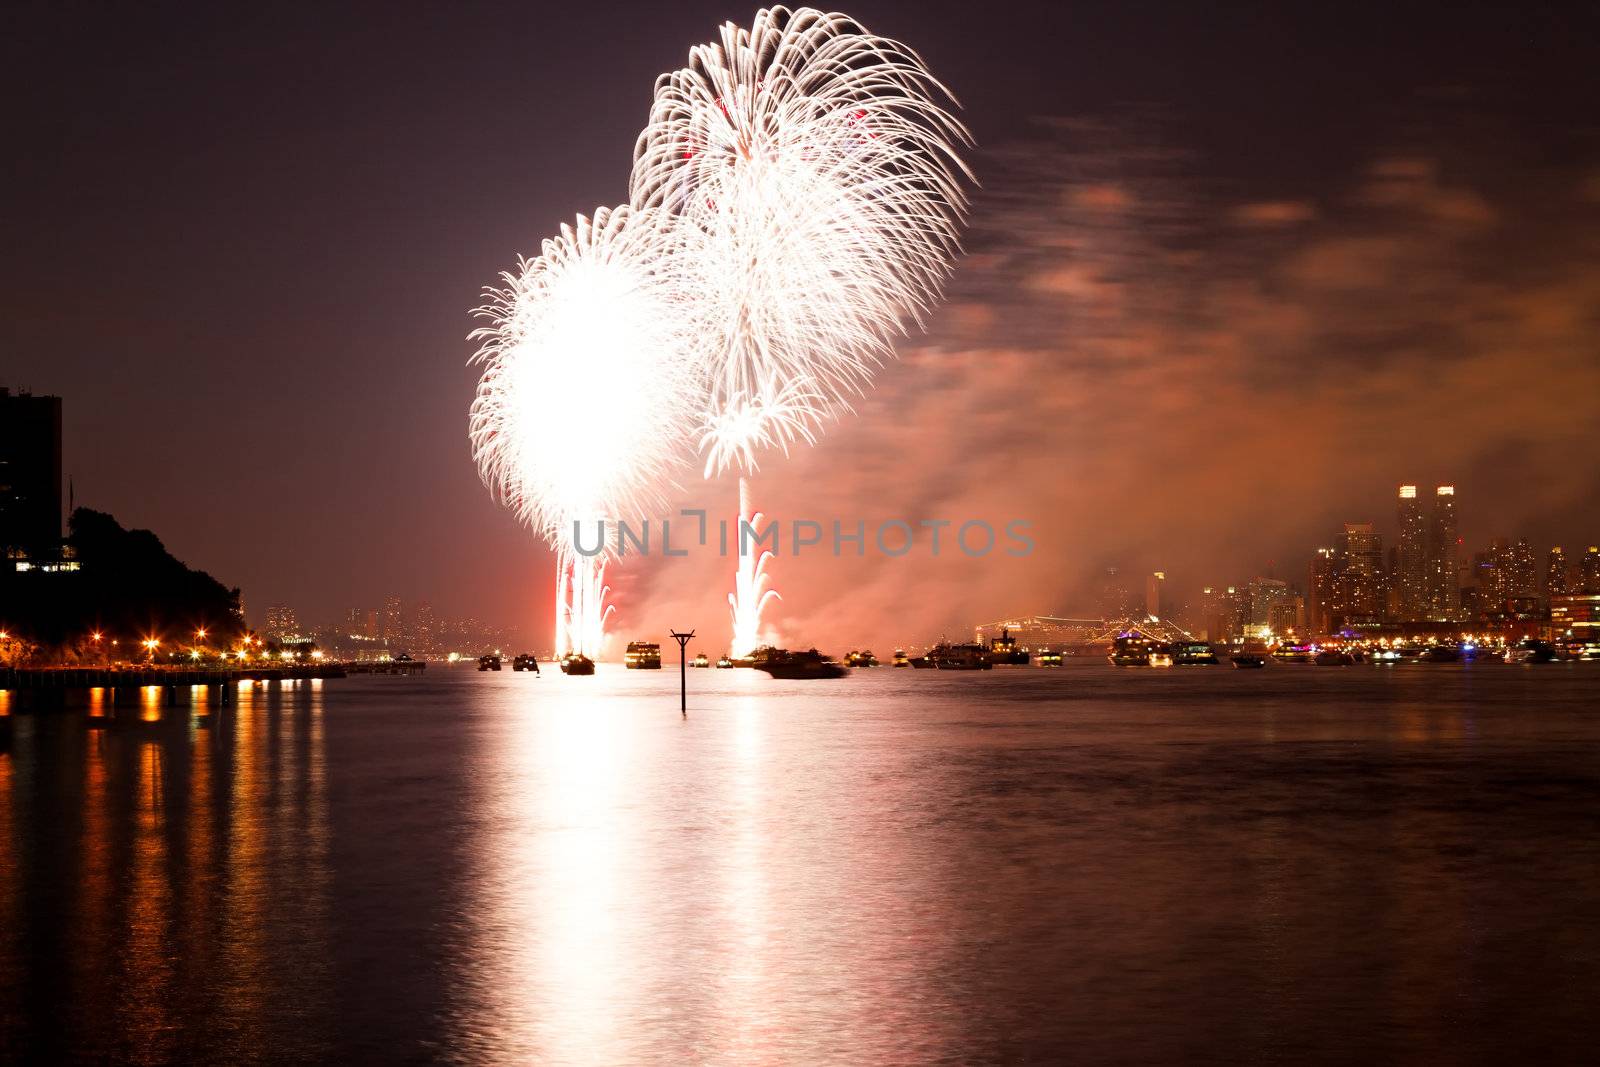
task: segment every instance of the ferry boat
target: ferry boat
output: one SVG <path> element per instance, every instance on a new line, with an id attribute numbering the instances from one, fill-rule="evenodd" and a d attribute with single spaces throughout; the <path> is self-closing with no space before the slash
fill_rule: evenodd
<path id="1" fill-rule="evenodd" d="M 629 669 L 661 669 L 661 654 L 659 644 L 642 642 L 630 642 L 625 653 L 625 667 Z"/>
<path id="2" fill-rule="evenodd" d="M 710 668 L 710 660 L 704 653 L 700 653 L 691 661 L 690 665 L 696 668 Z"/>
<path id="3" fill-rule="evenodd" d="M 501 660 L 498 654 L 487 654 L 479 657 L 477 670 L 481 672 L 492 671 L 498 672 L 502 669 L 501 664 Z"/>
<path id="4" fill-rule="evenodd" d="M 514 672 L 529 671 L 539 674 L 539 669 L 536 657 L 533 653 L 524 653 L 516 656 L 513 660 L 512 668 Z"/>
<path id="5" fill-rule="evenodd" d="M 926 660 L 937 670 L 991 670 L 993 665 L 986 650 L 981 646 L 973 643 L 951 644 L 942 642 L 927 654 Z"/>
<path id="6" fill-rule="evenodd" d="M 991 639 L 987 654 L 991 663 L 996 666 L 1027 666 L 1030 662 L 1031 657 L 1029 652 L 1018 647 L 1016 642 L 1011 636 L 1008 629 L 1003 628 L 1001 637 Z"/>
<path id="7" fill-rule="evenodd" d="M 764 648 L 753 655 L 754 665 L 774 678 L 783 679 L 818 679 L 843 677 L 848 673 L 847 668 L 827 657 L 814 648 L 803 652 L 793 652 L 784 649 Z"/>
<path id="8" fill-rule="evenodd" d="M 561 659 L 560 666 L 563 673 L 568 675 L 581 676 L 593 675 L 595 671 L 595 662 L 581 653 L 571 652 Z"/>
<path id="9" fill-rule="evenodd" d="M 892 666 L 896 668 L 904 668 L 910 666 L 910 661 L 903 649 L 896 649 L 893 655 L 892 662 Z"/>
<path id="10" fill-rule="evenodd" d="M 846 655 L 846 666 L 866 668 L 879 666 L 879 662 L 871 650 L 857 651 L 853 650 Z"/>
<path id="11" fill-rule="evenodd" d="M 909 662 L 910 668 L 917 669 L 932 669 L 936 666 L 933 661 L 926 655 L 909 658 Z"/>
<path id="12" fill-rule="evenodd" d="M 1220 663 L 1215 651 L 1210 644 L 1203 642 L 1179 642 L 1172 646 L 1171 652 L 1175 664 L 1181 666 L 1214 666 Z"/>
<path id="13" fill-rule="evenodd" d="M 1308 644 L 1289 644 L 1285 643 L 1278 646 L 1272 653 L 1274 659 L 1280 662 L 1293 663 L 1310 663 L 1313 655 L 1312 646 Z"/>
<path id="14" fill-rule="evenodd" d="M 1040 667 L 1059 667 L 1063 665 L 1064 659 L 1062 652 L 1054 650 L 1045 649 L 1040 651 L 1035 658 L 1035 663 Z"/>
<path id="15" fill-rule="evenodd" d="M 1130 634 L 1126 634 L 1113 640 L 1108 659 L 1112 664 L 1121 667 L 1148 667 L 1151 663 L 1151 652 L 1160 645 L 1146 637 Z"/>

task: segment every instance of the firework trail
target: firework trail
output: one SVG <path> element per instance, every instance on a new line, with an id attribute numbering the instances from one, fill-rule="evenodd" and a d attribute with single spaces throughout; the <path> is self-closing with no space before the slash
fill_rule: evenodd
<path id="1" fill-rule="evenodd" d="M 541 255 L 502 275 L 503 287 L 486 290 L 487 303 L 475 312 L 489 323 L 471 335 L 482 344 L 472 361 L 485 366 L 469 416 L 469 436 L 480 475 L 494 494 L 557 552 L 556 653 L 600 654 L 610 609 L 605 603 L 606 552 L 584 556 L 573 541 L 576 522 L 593 538 L 598 520 L 636 520 L 660 511 L 692 434 L 699 394 L 681 273 L 670 268 L 678 242 L 662 213 L 622 207 L 580 217 L 542 245 Z"/>
<path id="2" fill-rule="evenodd" d="M 683 271 L 694 302 L 696 360 L 706 384 L 699 434 L 706 478 L 735 467 L 741 474 L 741 520 L 750 516 L 747 474 L 755 470 L 759 451 L 813 442 L 828 420 L 846 412 L 909 325 L 921 326 L 950 271 L 967 205 L 960 149 L 971 141 L 942 102 L 954 100 L 911 48 L 871 34 L 848 16 L 776 7 L 760 10 L 750 29 L 724 23 L 719 41 L 691 48 L 688 67 L 658 78 L 650 120 L 637 141 L 630 193 L 635 208 L 668 212 L 677 220 Z M 733 604 L 736 655 L 747 653 L 757 638 L 761 608 L 776 594 L 765 588 L 764 562 L 741 557 Z"/>

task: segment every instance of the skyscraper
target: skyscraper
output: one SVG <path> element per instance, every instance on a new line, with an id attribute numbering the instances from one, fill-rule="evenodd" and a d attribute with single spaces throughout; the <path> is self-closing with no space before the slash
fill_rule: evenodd
<path id="1" fill-rule="evenodd" d="M 1327 634 L 1333 632 L 1334 626 L 1333 611 L 1339 574 L 1339 555 L 1336 549 L 1331 547 L 1317 548 L 1310 565 L 1306 611 L 1308 628 L 1312 634 Z"/>
<path id="2" fill-rule="evenodd" d="M 1600 594 L 1600 546 L 1591 545 L 1587 549 L 1579 564 L 1579 580 L 1576 592 L 1586 594 Z"/>
<path id="3" fill-rule="evenodd" d="M 267 607 L 263 632 L 269 639 L 282 641 L 296 639 L 299 635 L 297 618 L 292 608 L 281 604 Z"/>
<path id="4" fill-rule="evenodd" d="M 62 400 L 54 396 L 34 396 L 25 392 L 13 394 L 8 388 L 0 388 L 0 557 L 13 548 L 31 554 L 55 554 L 60 547 L 62 516 Z"/>
<path id="5" fill-rule="evenodd" d="M 1437 486 L 1428 525 L 1426 545 L 1427 617 L 1435 621 L 1455 621 L 1459 614 L 1460 601 L 1458 520 L 1455 505 L 1455 491 L 1453 486 Z"/>
<path id="6" fill-rule="evenodd" d="M 1401 485 L 1399 489 L 1398 521 L 1399 526 L 1398 564 L 1396 576 L 1400 616 L 1404 621 L 1416 621 L 1428 617 L 1430 600 L 1428 577 L 1428 540 L 1429 526 L 1425 518 L 1415 485 Z"/>
<path id="7" fill-rule="evenodd" d="M 1556 546 L 1551 549 L 1548 557 L 1546 573 L 1546 593 L 1551 596 L 1561 595 L 1568 592 L 1568 564 L 1561 546 Z"/>
<path id="8" fill-rule="evenodd" d="M 1382 535 L 1376 531 L 1372 523 L 1345 523 L 1340 541 L 1340 554 L 1334 612 L 1347 625 L 1374 625 L 1381 622 L 1384 600 Z"/>
<path id="9" fill-rule="evenodd" d="M 380 622 L 380 631 L 378 636 L 386 642 L 397 643 L 403 638 L 403 625 L 401 599 L 398 594 L 391 594 L 385 597 Z"/>
<path id="10" fill-rule="evenodd" d="M 1165 579 L 1164 572 L 1158 571 L 1150 573 L 1146 580 L 1145 605 L 1146 614 L 1152 618 L 1161 619 L 1165 617 L 1165 608 L 1163 602 L 1163 594 Z"/>

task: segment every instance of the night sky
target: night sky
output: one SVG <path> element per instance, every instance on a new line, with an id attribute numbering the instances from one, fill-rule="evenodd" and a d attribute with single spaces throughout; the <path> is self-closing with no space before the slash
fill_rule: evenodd
<path id="1" fill-rule="evenodd" d="M 1268 569 L 1303 583 L 1306 557 L 1345 520 L 1374 519 L 1391 534 L 1396 483 L 1456 483 L 1469 551 L 1500 535 L 1578 546 L 1600 540 L 1594 441 L 1600 426 L 1600 128 L 1594 120 L 1596 7 L 1298 4 L 1237 13 L 1222 5 L 865 3 L 847 9 L 871 29 L 915 46 L 963 103 L 981 183 L 969 242 L 944 311 L 883 371 L 872 397 L 806 456 L 765 464 L 758 485 L 768 510 L 811 518 L 1031 518 L 1040 549 L 1028 562 L 786 563 L 780 633 L 821 642 L 911 641 L 1002 613 L 1072 609 L 1085 576 L 1113 561 L 1133 571 L 1162 566 L 1185 583 L 1237 581 Z M 315 623 L 393 591 L 451 613 L 547 628 L 550 560 L 477 481 L 464 432 L 475 380 L 468 313 L 485 285 L 574 213 L 620 202 L 654 79 L 728 19 L 748 24 L 755 8 L 732 5 L 94 5 L 8 4 L 0 33 L 7 155 L 0 177 L 0 384 L 63 395 L 75 500 L 157 532 L 180 558 L 242 588 L 253 620 L 280 601 Z M 725 568 L 703 559 L 619 574 L 619 610 L 637 623 L 725 626 Z M 688 483 L 685 505 L 732 506 L 732 485 Z"/>

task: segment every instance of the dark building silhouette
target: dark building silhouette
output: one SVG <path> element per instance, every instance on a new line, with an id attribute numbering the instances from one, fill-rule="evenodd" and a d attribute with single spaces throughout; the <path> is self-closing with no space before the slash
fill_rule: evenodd
<path id="1" fill-rule="evenodd" d="M 52 555 L 59 549 L 62 531 L 62 398 L 33 395 L 0 387 L 0 550 L 7 554 Z"/>

